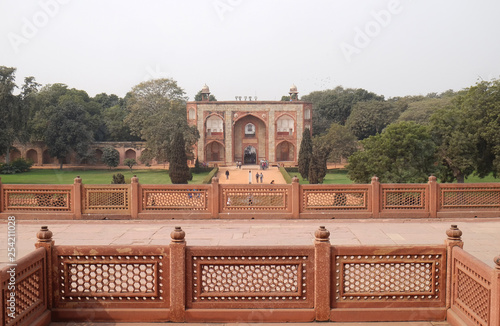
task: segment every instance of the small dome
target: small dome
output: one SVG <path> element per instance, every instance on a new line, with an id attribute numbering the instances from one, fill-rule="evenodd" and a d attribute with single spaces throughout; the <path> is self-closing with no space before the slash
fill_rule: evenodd
<path id="1" fill-rule="evenodd" d="M 202 89 L 201 92 L 202 93 L 210 93 L 209 87 L 205 84 Z"/>
<path id="2" fill-rule="evenodd" d="M 298 93 L 297 88 L 294 84 L 290 87 L 290 89 L 289 93 Z"/>

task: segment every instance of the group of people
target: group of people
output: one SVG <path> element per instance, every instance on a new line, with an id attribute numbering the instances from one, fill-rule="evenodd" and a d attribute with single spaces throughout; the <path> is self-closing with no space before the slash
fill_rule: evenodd
<path id="1" fill-rule="evenodd" d="M 260 173 L 260 175 L 258 171 L 255 176 L 256 178 L 256 183 L 259 183 L 259 179 L 260 179 L 260 183 L 264 182 L 263 181 L 263 173 Z"/>
<path id="2" fill-rule="evenodd" d="M 269 166 L 269 162 L 266 160 L 261 160 L 260 163 L 260 169 L 263 170 L 267 169 Z"/>

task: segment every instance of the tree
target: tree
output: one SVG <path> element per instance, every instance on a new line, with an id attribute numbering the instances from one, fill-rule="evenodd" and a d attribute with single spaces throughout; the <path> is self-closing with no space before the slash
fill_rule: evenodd
<path id="1" fill-rule="evenodd" d="M 141 83 L 134 87 L 128 95 L 127 106 L 129 113 L 126 119 L 126 123 L 130 128 L 132 133 L 146 141 L 148 150 L 146 159 L 151 159 L 155 158 L 158 162 L 163 162 L 172 158 L 171 153 L 174 135 L 177 131 L 181 131 L 186 145 L 186 149 L 191 150 L 199 137 L 196 126 L 188 126 L 186 114 L 186 98 L 183 89 L 179 87 L 175 81 L 171 79 L 157 79 Z"/>
<path id="2" fill-rule="evenodd" d="M 194 100 L 197 101 L 202 101 L 202 92 L 201 90 L 195 95 Z M 217 101 L 216 97 L 214 95 L 210 94 L 209 97 L 209 101 Z"/>
<path id="3" fill-rule="evenodd" d="M 342 158 L 346 158 L 353 154 L 358 148 L 356 136 L 345 126 L 336 123 L 332 123 L 326 134 L 314 138 L 314 143 L 324 150 L 327 156 L 327 160 L 331 162 L 339 162 Z"/>
<path id="4" fill-rule="evenodd" d="M 310 161 L 311 161 L 312 152 L 313 148 L 310 129 L 306 128 L 305 129 L 302 136 L 302 140 L 300 146 L 298 162 L 298 168 L 299 172 L 304 179 L 308 179 Z"/>
<path id="5" fill-rule="evenodd" d="M 389 125 L 382 133 L 375 136 L 371 136 L 360 142 L 364 150 L 356 152 L 349 157 L 349 163 L 347 167 L 349 177 L 354 181 L 360 183 L 366 183 L 370 182 L 372 176 L 377 176 L 381 182 L 388 183 L 422 183 L 428 181 L 428 176 L 436 171 L 435 160 L 436 147 L 432 139 L 427 127 L 411 122 L 402 122 Z"/>
<path id="6" fill-rule="evenodd" d="M 328 154 L 325 149 L 321 144 L 315 144 L 313 147 L 313 151 L 310 159 L 309 168 L 308 179 L 310 184 L 314 184 L 323 183 L 323 180 L 327 172 L 327 160 Z"/>
<path id="7" fill-rule="evenodd" d="M 5 154 L 6 156 L 6 162 L 9 163 L 9 151 L 14 139 L 14 129 L 12 125 L 12 121 L 16 116 L 16 111 L 17 101 L 16 97 L 13 93 L 16 87 L 15 82 L 15 73 L 16 69 L 3 66 L 0 66 L 0 155 Z"/>
<path id="8" fill-rule="evenodd" d="M 442 98 L 425 98 L 419 101 L 416 101 L 409 103 L 407 109 L 401 114 L 397 120 L 397 122 L 406 121 L 413 121 L 419 124 L 429 124 L 430 118 L 435 112 L 450 105 L 452 97 L 444 97 Z"/>
<path id="9" fill-rule="evenodd" d="M 44 135 L 44 140 L 48 147 L 48 151 L 50 155 L 57 158 L 60 164 L 60 169 L 62 169 L 64 161 L 73 152 L 80 156 L 86 156 L 89 146 L 93 141 L 93 134 L 90 128 L 91 122 L 88 116 L 82 99 L 73 95 L 62 96 L 57 107 L 52 107 L 46 121 L 46 129 Z"/>
<path id="10" fill-rule="evenodd" d="M 334 89 L 320 91 L 316 91 L 302 97 L 301 100 L 308 101 L 313 103 L 313 131 L 314 135 L 320 135 L 327 131 L 331 124 L 335 122 L 339 124 L 344 125 L 351 112 L 352 106 L 358 102 L 374 100 L 384 101 L 384 97 L 362 89 L 345 89 L 339 86 Z"/>
<path id="11" fill-rule="evenodd" d="M 454 105 L 463 113 L 463 117 L 466 119 L 464 132 L 475 136 L 475 145 L 478 150 L 475 159 L 476 172 L 479 177 L 483 177 L 491 173 L 496 177 L 500 172 L 500 79 L 489 81 L 482 81 L 471 87 L 458 96 Z"/>
<path id="12" fill-rule="evenodd" d="M 354 105 L 350 115 L 347 120 L 346 125 L 357 138 L 361 140 L 381 132 L 385 127 L 396 120 L 400 113 L 392 103 L 383 101 L 373 101 L 359 102 Z"/>
<path id="13" fill-rule="evenodd" d="M 120 156 L 119 152 L 115 148 L 108 146 L 103 149 L 103 153 L 101 158 L 104 163 L 111 169 L 113 167 L 117 167 L 119 164 Z"/>
<path id="14" fill-rule="evenodd" d="M 187 158 L 184 138 L 182 133 L 179 129 L 175 134 L 172 146 L 171 156 L 169 170 L 169 175 L 171 180 L 173 184 L 187 184 L 192 177 L 187 162 Z"/>
<path id="15" fill-rule="evenodd" d="M 128 158 L 126 159 L 125 159 L 123 163 L 124 165 L 129 167 L 130 171 L 132 171 L 133 166 L 137 165 L 137 163 L 135 159 Z"/>
<path id="16" fill-rule="evenodd" d="M 437 146 L 437 157 L 440 162 L 439 179 L 443 182 L 451 182 L 455 180 L 459 183 L 463 183 L 467 177 L 473 173 L 475 169 L 475 159 L 478 155 L 476 144 L 476 139 L 473 134 L 467 132 L 467 119 L 457 107 L 452 106 L 448 108 L 439 110 L 431 116 L 430 123 L 431 133 Z"/>
<path id="17" fill-rule="evenodd" d="M 11 67 L 0 66 L 0 155 L 5 154 L 7 164 L 10 160 L 9 150 L 13 143 L 17 140 L 25 143 L 28 139 L 27 127 L 29 119 L 32 113 L 33 103 L 33 96 L 37 91 L 39 84 L 36 83 L 33 77 L 26 77 L 23 84 L 20 95 L 14 95 L 14 91 L 17 87 L 15 83 L 15 73 L 16 69 Z"/>

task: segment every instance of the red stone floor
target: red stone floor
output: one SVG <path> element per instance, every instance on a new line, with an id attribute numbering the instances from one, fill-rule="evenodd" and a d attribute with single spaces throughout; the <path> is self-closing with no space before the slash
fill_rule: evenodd
<path id="1" fill-rule="evenodd" d="M 333 245 L 381 245 L 442 244 L 446 238 L 445 232 L 452 224 L 456 224 L 463 232 L 464 249 L 490 266 L 494 267 L 493 257 L 500 255 L 500 218 L 454 219 L 402 219 L 353 220 L 349 219 L 281 220 L 147 220 L 141 221 L 133 220 L 88 220 L 72 221 L 50 220 L 36 221 L 16 220 L 16 246 L 18 259 L 32 251 L 37 240 L 36 235 L 41 226 L 48 226 L 52 232 L 56 245 L 126 245 L 135 244 L 166 245 L 170 243 L 170 234 L 175 226 L 181 226 L 186 233 L 187 245 L 200 246 L 264 246 L 313 245 L 314 231 L 322 224 L 331 232 L 330 240 Z M 2 220 L 0 227 L 0 245 L 0 264 L 7 261 L 7 222 Z"/>
<path id="2" fill-rule="evenodd" d="M 137 325 L 146 326 L 156 326 L 160 325 L 177 326 L 235 326 L 277 326 L 281 325 L 292 326 L 311 326 L 315 325 L 320 326 L 397 326 L 448 326 L 449 324 L 445 322 L 383 322 L 341 323 L 324 322 L 310 323 L 143 323 L 139 324 L 133 323 L 96 323 L 88 322 L 84 323 L 64 322 L 52 322 L 49 326 L 88 326 L 92 325 L 101 326 L 110 326 L 114 325 L 125 326 L 133 326 Z"/>

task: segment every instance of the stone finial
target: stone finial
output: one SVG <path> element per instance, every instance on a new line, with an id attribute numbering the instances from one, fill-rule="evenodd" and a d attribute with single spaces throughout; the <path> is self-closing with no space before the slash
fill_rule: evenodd
<path id="1" fill-rule="evenodd" d="M 379 180 L 379 178 L 378 177 L 374 175 L 371 179 L 371 181 L 372 183 L 380 181 Z"/>
<path id="2" fill-rule="evenodd" d="M 324 227 L 326 226 L 320 226 L 315 232 L 315 240 L 321 242 L 325 242 L 329 241 L 330 232 Z"/>
<path id="3" fill-rule="evenodd" d="M 428 181 L 431 182 L 437 182 L 437 177 L 433 175 L 431 175 L 430 177 L 429 175 Z"/>
<path id="4" fill-rule="evenodd" d="M 219 178 L 214 176 L 215 177 L 212 177 L 211 183 L 218 183 L 219 182 Z"/>
<path id="5" fill-rule="evenodd" d="M 74 183 L 77 184 L 79 183 L 80 185 L 82 182 L 82 178 L 81 180 L 80 176 L 78 176 L 74 179 Z"/>
<path id="6" fill-rule="evenodd" d="M 446 233 L 448 237 L 449 240 L 461 240 L 462 231 L 456 226 L 458 225 L 451 225 L 450 229 L 447 230 Z"/>
<path id="7" fill-rule="evenodd" d="M 298 183 L 299 182 L 299 178 L 297 176 L 293 176 L 292 179 L 292 183 Z"/>
<path id="8" fill-rule="evenodd" d="M 131 177 L 131 183 L 138 183 L 139 179 L 136 175 L 133 175 L 132 179 Z"/>
<path id="9" fill-rule="evenodd" d="M 48 243 L 52 241 L 52 237 L 53 233 L 48 228 L 48 226 L 41 226 L 41 228 L 37 233 L 38 242 L 46 242 Z"/>
<path id="10" fill-rule="evenodd" d="M 500 270 L 500 255 L 497 256 L 493 259 L 496 265 L 496 269 Z"/>
<path id="11" fill-rule="evenodd" d="M 180 226 L 176 226 L 174 230 L 171 232 L 171 236 L 172 242 L 184 242 L 185 237 L 185 233 L 181 228 Z"/>

